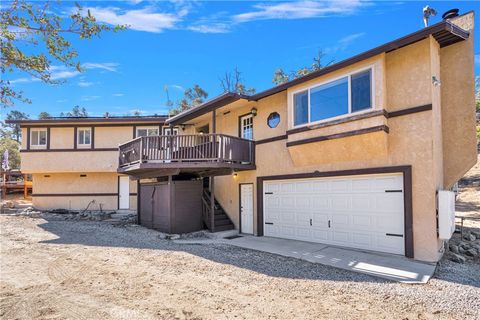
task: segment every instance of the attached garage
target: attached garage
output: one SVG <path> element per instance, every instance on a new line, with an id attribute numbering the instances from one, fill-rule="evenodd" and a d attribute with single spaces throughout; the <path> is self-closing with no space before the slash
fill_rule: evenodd
<path id="1" fill-rule="evenodd" d="M 281 177 L 260 178 L 258 182 L 262 184 L 262 198 L 263 214 L 258 221 L 263 227 L 263 235 L 267 236 L 328 244 L 389 253 L 413 256 L 411 233 L 411 216 L 405 214 L 409 209 L 405 197 L 410 198 L 410 190 L 405 190 L 405 172 L 391 172 L 380 174 L 374 174 L 333 176 L 305 178 L 297 178 L 281 179 Z M 410 180 L 409 174 L 406 179 Z M 410 225 L 409 229 L 404 227 Z"/>

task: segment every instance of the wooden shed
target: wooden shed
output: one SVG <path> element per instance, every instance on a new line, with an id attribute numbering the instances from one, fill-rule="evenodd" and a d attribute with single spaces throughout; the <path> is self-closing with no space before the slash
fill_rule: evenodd
<path id="1" fill-rule="evenodd" d="M 140 184 L 138 199 L 139 203 L 138 214 L 139 224 L 148 228 L 152 228 L 167 233 L 172 233 L 177 234 L 198 231 L 203 229 L 202 210 L 202 196 L 203 184 L 201 180 L 176 181 L 170 181 Z"/>

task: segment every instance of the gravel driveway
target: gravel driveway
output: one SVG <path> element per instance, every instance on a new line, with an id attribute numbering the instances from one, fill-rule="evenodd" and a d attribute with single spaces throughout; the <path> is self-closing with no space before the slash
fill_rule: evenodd
<path id="1" fill-rule="evenodd" d="M 0 219 L 1 227 L 1 252 L 0 279 L 1 289 L 0 318 L 5 319 L 411 319 L 480 319 L 480 265 L 472 263 L 462 265 L 443 260 L 434 278 L 426 285 L 406 285 L 294 259 L 223 245 L 183 245 L 159 239 L 157 232 L 136 226 L 116 227 L 105 222 L 61 221 L 51 217 L 37 218 L 1 215 Z"/>

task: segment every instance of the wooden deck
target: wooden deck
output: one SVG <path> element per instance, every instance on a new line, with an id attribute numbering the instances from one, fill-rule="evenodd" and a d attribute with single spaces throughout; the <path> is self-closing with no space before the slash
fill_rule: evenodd
<path id="1" fill-rule="evenodd" d="M 124 144 L 119 147 L 119 165 L 118 172 L 128 174 L 138 178 L 144 178 L 174 175 L 181 173 L 192 173 L 201 176 L 229 175 L 234 171 L 249 170 L 255 169 L 255 150 L 253 141 L 222 134 L 198 134 L 196 135 L 173 135 L 140 137 Z"/>

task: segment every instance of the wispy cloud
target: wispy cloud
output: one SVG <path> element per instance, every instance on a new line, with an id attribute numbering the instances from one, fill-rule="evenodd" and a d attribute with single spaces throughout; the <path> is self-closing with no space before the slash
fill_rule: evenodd
<path id="1" fill-rule="evenodd" d="M 112 95 L 112 96 L 119 97 L 121 97 L 125 95 L 124 93 L 115 93 L 113 94 Z"/>
<path id="2" fill-rule="evenodd" d="M 344 37 L 337 41 L 337 43 L 333 46 L 325 48 L 324 53 L 328 54 L 332 54 L 346 49 L 354 42 L 358 39 L 363 37 L 366 34 L 363 32 L 359 33 L 356 33 L 348 35 Z"/>
<path id="3" fill-rule="evenodd" d="M 83 101 L 92 101 L 100 98 L 100 96 L 95 95 L 92 95 L 88 96 L 82 96 L 81 99 Z"/>
<path id="4" fill-rule="evenodd" d="M 230 32 L 231 28 L 231 25 L 226 23 L 216 23 L 212 24 L 206 24 L 194 25 L 187 27 L 187 29 L 195 32 L 204 33 L 226 33 Z"/>
<path id="5" fill-rule="evenodd" d="M 96 63 L 88 62 L 81 65 L 86 69 L 100 69 L 112 72 L 116 72 L 119 65 L 118 63 L 107 62 L 105 63 Z"/>
<path id="6" fill-rule="evenodd" d="M 63 103 L 69 101 L 66 99 L 60 99 L 55 101 L 58 103 Z"/>
<path id="7" fill-rule="evenodd" d="M 130 29 L 140 31 L 159 33 L 167 29 L 173 29 L 178 22 L 181 21 L 181 18 L 188 13 L 185 9 L 174 13 L 155 12 L 155 8 L 151 7 L 129 10 L 122 10 L 116 7 L 90 7 L 88 9 L 97 21 L 113 25 L 127 25 Z"/>
<path id="8" fill-rule="evenodd" d="M 358 0 L 336 0 L 321 2 L 311 1 L 289 2 L 283 2 L 272 4 L 257 4 L 253 6 L 254 10 L 245 13 L 241 13 L 233 16 L 233 21 L 238 22 L 245 22 L 257 20 L 284 19 L 303 19 L 308 18 L 323 17 L 331 15 L 343 15 L 353 13 L 365 4 L 365 2 Z"/>
<path id="9" fill-rule="evenodd" d="M 79 81 L 77 84 L 78 86 L 83 87 L 89 87 L 93 85 L 95 83 L 91 82 L 83 81 Z"/>
<path id="10" fill-rule="evenodd" d="M 177 84 L 173 84 L 171 85 L 167 85 L 168 88 L 172 88 L 180 91 L 183 92 L 185 91 L 185 88 L 182 86 Z"/>

